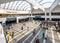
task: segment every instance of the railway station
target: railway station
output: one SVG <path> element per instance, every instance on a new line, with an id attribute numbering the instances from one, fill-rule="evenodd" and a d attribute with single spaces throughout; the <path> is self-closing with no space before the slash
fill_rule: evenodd
<path id="1" fill-rule="evenodd" d="M 60 0 L 0 0 L 0 43 L 60 43 Z"/>

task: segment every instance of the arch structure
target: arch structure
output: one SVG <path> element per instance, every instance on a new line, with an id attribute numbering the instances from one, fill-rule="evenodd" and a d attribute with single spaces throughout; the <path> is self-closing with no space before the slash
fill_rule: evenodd
<path id="1" fill-rule="evenodd" d="M 0 4 L 2 4 L 0 5 L 3 9 L 8 9 L 8 10 L 17 10 L 20 11 L 20 10 L 26 10 L 27 9 L 27 10 L 31 10 L 31 4 L 33 6 L 34 9 L 37 9 L 40 8 L 43 12 L 46 13 L 45 8 L 49 8 L 52 5 L 55 0 L 47 0 L 46 2 L 45 0 L 2 0 L 0 1 Z M 30 4 L 28 5 L 28 4 Z M 18 8 L 18 7 L 20 7 Z M 21 5 L 20 4 L 21 4 Z M 2 5 L 2 6 L 1 5 Z M 37 7 L 36 7 L 37 6 Z"/>
<path id="2" fill-rule="evenodd" d="M 59 15 L 58 14 L 60 11 L 59 11 L 60 9 L 59 8 L 60 7 L 60 0 L 55 0 L 55 2 L 52 4 L 52 6 L 50 7 L 49 14 L 50 15 L 50 20 L 52 20 L 54 17 L 55 19 L 60 19 Z M 56 13 L 57 13 L 57 14 Z M 56 14 L 56 15 L 55 15 Z"/>
<path id="3" fill-rule="evenodd" d="M 46 15 L 41 17 L 46 18 L 52 19 L 51 18 L 51 13 L 55 7 L 59 4 L 60 0 L 1 0 L 0 3 L 0 7 L 1 11 L 2 9 L 7 12 L 4 13 L 8 12 L 8 14 L 19 14 L 24 14 L 24 13 L 29 14 L 31 13 L 32 14 L 44 13 Z M 47 13 L 49 13 L 49 16 L 47 16 Z M 22 13 L 21 12 L 21 11 L 25 12 L 23 13 Z M 9 13 L 9 12 L 13 12 L 14 13 Z M 17 13 L 19 12 L 20 12 L 20 13 Z M 27 11 L 28 11 L 28 12 L 27 13 Z M 2 11 L 2 13 L 3 13 L 3 12 Z"/>
<path id="4" fill-rule="evenodd" d="M 6 9 L 8 8 L 8 9 L 13 9 L 13 10 L 16 10 L 16 7 L 15 6 L 19 7 L 19 8 L 17 8 L 17 9 L 20 9 L 20 10 L 26 10 L 26 9 L 31 10 L 31 4 L 34 7 L 34 6 L 37 6 L 37 8 L 39 8 L 45 12 L 45 9 L 43 8 L 43 6 L 40 5 L 38 3 L 37 4 L 35 0 L 2 0 L 2 1 L 0 1 L 0 4 L 2 4 L 2 6 Z M 19 3 L 21 3 L 19 4 Z M 19 4 L 19 5 L 18 4 Z M 21 4 L 21 5 L 20 5 Z M 1 6 L 1 5 L 0 6 Z M 20 6 L 19 5 L 20 5 Z M 6 7 L 7 6 L 7 7 Z M 20 7 L 21 6 L 21 7 Z M 11 8 L 10 8 L 11 7 Z"/>

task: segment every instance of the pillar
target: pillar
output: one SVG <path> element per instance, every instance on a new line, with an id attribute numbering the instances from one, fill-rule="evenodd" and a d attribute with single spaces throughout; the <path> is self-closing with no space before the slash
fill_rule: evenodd
<path id="1" fill-rule="evenodd" d="M 33 6 L 34 5 L 30 4 L 31 6 L 30 16 L 29 14 L 30 18 L 28 19 L 31 21 L 33 21 L 32 15 L 33 13 Z"/>
<path id="2" fill-rule="evenodd" d="M 4 21 L 6 20 L 2 21 L 2 25 L 5 26 L 6 26 L 6 21 Z"/>
<path id="3" fill-rule="evenodd" d="M 45 11 L 45 22 L 47 19 L 47 13 Z"/>
<path id="4" fill-rule="evenodd" d="M 19 21 L 18 16 L 16 22 L 19 23 Z"/>
<path id="5" fill-rule="evenodd" d="M 49 18 L 51 21 L 51 12 L 49 12 Z"/>

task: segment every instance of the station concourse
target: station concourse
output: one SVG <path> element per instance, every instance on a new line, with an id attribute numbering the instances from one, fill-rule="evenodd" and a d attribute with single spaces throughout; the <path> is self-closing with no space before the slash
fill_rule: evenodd
<path id="1" fill-rule="evenodd" d="M 60 0 L 0 0 L 0 43 L 60 43 Z"/>

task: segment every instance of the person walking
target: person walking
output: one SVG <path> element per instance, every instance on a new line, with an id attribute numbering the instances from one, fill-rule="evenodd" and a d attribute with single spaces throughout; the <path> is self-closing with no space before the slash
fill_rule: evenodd
<path id="1" fill-rule="evenodd" d="M 14 31 L 12 31 L 12 35 L 11 35 L 13 39 L 14 37 Z"/>

